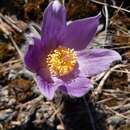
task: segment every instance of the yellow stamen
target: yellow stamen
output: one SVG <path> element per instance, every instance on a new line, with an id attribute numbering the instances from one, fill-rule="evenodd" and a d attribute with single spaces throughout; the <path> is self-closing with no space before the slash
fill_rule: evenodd
<path id="1" fill-rule="evenodd" d="M 73 49 L 71 49 L 63 47 L 59 47 L 50 53 L 49 54 L 47 57 L 47 63 L 50 73 L 55 75 L 58 76 L 63 76 L 69 73 L 73 70 L 76 63 L 76 59 L 77 59 L 76 55 Z"/>

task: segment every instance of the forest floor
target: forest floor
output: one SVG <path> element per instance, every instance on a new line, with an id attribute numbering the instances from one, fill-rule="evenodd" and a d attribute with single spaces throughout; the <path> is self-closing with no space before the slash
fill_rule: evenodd
<path id="1" fill-rule="evenodd" d="M 109 48 L 118 51 L 122 57 L 122 61 L 118 63 L 113 63 L 109 70 L 101 74 L 91 78 L 95 88 L 87 94 L 84 98 L 71 98 L 57 93 L 53 101 L 47 101 L 36 88 L 36 84 L 31 73 L 26 70 L 24 66 L 22 57 L 26 43 L 25 34 L 29 33 L 33 29 L 38 29 L 42 18 L 42 13 L 49 3 L 49 0 L 0 0 L 0 130 L 71 130 L 130 130 L 130 11 L 129 9 L 130 3 L 124 0 L 106 0 L 107 4 L 102 0 L 66 0 L 65 5 L 67 9 L 67 20 L 73 20 L 96 15 L 98 12 L 102 11 L 102 15 L 97 34 L 93 42 L 92 47 Z"/>

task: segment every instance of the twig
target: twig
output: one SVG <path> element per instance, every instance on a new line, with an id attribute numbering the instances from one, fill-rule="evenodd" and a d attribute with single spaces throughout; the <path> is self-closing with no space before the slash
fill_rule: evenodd
<path id="1" fill-rule="evenodd" d="M 98 86 L 95 90 L 94 95 L 97 95 L 101 93 L 102 91 L 103 86 L 105 82 L 109 76 L 115 69 L 123 67 L 126 67 L 126 65 L 120 64 L 117 65 L 109 69 L 106 73 L 103 78 L 100 82 Z"/>
<path id="2" fill-rule="evenodd" d="M 130 114 L 130 110 L 127 111 L 122 113 L 123 115 L 127 115 Z"/>
<path id="3" fill-rule="evenodd" d="M 9 35 L 9 39 L 10 39 L 12 43 L 19 55 L 21 60 L 23 59 L 23 56 L 19 48 L 11 35 Z"/>
<path id="4" fill-rule="evenodd" d="M 113 17 L 112 18 L 112 19 L 116 17 L 117 16 L 119 12 L 121 7 L 122 7 L 123 3 L 123 1 L 120 6 Z"/>
<path id="5" fill-rule="evenodd" d="M 107 5 L 104 5 L 105 16 L 106 20 L 105 29 L 105 43 L 107 40 L 107 35 L 108 29 L 109 19 L 109 15 Z M 106 1 L 107 0 L 105 0 L 105 1 Z"/>
<path id="6" fill-rule="evenodd" d="M 117 112 L 111 109 L 110 107 L 106 106 L 105 107 L 106 109 L 115 114 L 118 116 L 122 117 L 126 119 L 129 119 L 130 121 L 130 118 L 126 116 L 124 116 L 124 115 Z"/>
<path id="7" fill-rule="evenodd" d="M 32 104 L 30 105 L 35 104 L 36 106 L 37 102 L 41 102 L 39 101 L 43 100 L 43 96 L 41 95 L 39 96 L 34 99 L 23 104 L 19 104 L 17 107 L 17 108 L 21 108 L 22 110 L 22 108 L 28 106 L 26 105 Z"/>
<path id="8" fill-rule="evenodd" d="M 89 116 L 92 129 L 92 130 L 96 130 L 96 128 L 92 114 L 90 109 L 89 106 L 88 102 L 87 102 L 85 97 L 83 97 L 83 100 L 85 104 L 87 111 Z"/>
<path id="9" fill-rule="evenodd" d="M 106 6 L 105 5 L 107 6 L 115 9 L 118 9 L 121 8 L 119 9 L 128 13 L 130 13 L 130 10 L 128 10 L 123 8 L 117 7 L 119 6 L 112 5 L 105 3 L 95 0 L 89 0 L 92 2 L 98 4 Z"/>
<path id="10" fill-rule="evenodd" d="M 130 103 L 126 104 L 122 104 L 117 106 L 111 107 L 112 110 L 120 110 L 120 107 L 123 112 L 124 111 L 125 111 L 130 109 Z M 121 108 L 121 107 L 122 107 L 123 108 Z"/>
<path id="11" fill-rule="evenodd" d="M 13 24 L 7 16 L 6 17 L 4 16 L 0 13 L 0 18 L 1 18 L 9 25 L 18 32 L 21 33 L 23 31 L 21 29 L 17 27 L 14 23 Z"/>
<path id="12" fill-rule="evenodd" d="M 63 128 L 64 130 L 65 128 L 64 124 L 59 114 L 59 111 L 62 111 L 60 109 L 56 110 L 53 103 L 51 103 L 51 106 L 54 111 L 54 115 L 56 115 L 60 122 Z M 61 108 L 62 106 L 64 104 L 61 104 Z M 52 116 L 53 116 L 53 115 L 52 114 Z"/>
<path id="13" fill-rule="evenodd" d="M 124 95 L 130 94 L 130 92 L 126 91 L 124 91 L 117 89 L 116 90 L 112 89 L 103 89 L 103 92 L 113 93 L 117 93 L 117 94 L 121 93 L 126 94 Z"/>
<path id="14" fill-rule="evenodd" d="M 112 97 L 117 100 L 123 100 L 123 98 L 119 98 L 119 95 L 116 95 L 112 93 L 109 93 L 103 92 L 103 95 L 106 96 Z"/>
<path id="15" fill-rule="evenodd" d="M 111 20 L 110 24 L 112 24 L 116 26 L 117 28 L 117 30 L 122 31 L 120 32 L 124 33 L 125 38 L 126 36 L 129 37 L 130 37 L 130 34 L 126 29 L 115 23 Z"/>
<path id="16" fill-rule="evenodd" d="M 52 116 L 53 119 L 55 116 L 56 115 L 60 112 L 61 112 L 61 111 L 63 107 L 63 103 L 58 107 L 59 108 L 55 110 L 54 107 L 53 103 L 52 105 L 53 105 L 54 112 Z"/>
<path id="17" fill-rule="evenodd" d="M 104 99 L 96 102 L 96 104 L 101 104 L 109 101 L 113 99 L 111 96 L 110 98 Z"/>
<path id="18" fill-rule="evenodd" d="M 21 64 L 19 62 L 15 62 L 17 63 L 11 64 L 9 67 L 3 66 L 2 67 L 4 68 L 0 69 L 0 73 L 3 73 L 12 69 L 16 69 L 21 67 Z M 1 67 L 1 66 L 0 66 L 0 67 Z"/>
<path id="19" fill-rule="evenodd" d="M 121 49 L 119 50 L 124 49 L 130 49 L 130 46 L 122 46 L 120 47 L 113 47 L 112 49 L 116 50 L 119 49 L 117 50 Z"/>
<path id="20" fill-rule="evenodd" d="M 113 72 L 117 72 L 130 74 L 130 71 L 126 70 L 127 71 L 119 70 L 113 70 Z"/>
<path id="21" fill-rule="evenodd" d="M 10 60 L 4 63 L 0 64 L 0 68 L 5 67 L 5 66 L 17 63 L 20 63 L 22 61 L 18 59 L 13 60 L 13 59 Z"/>

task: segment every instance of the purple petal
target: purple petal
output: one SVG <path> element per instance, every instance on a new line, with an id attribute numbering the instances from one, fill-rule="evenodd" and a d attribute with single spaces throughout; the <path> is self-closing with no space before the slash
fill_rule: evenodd
<path id="1" fill-rule="evenodd" d="M 31 42 L 28 46 L 24 56 L 24 61 L 27 68 L 28 69 L 33 72 L 37 72 L 39 69 L 41 64 L 42 54 L 43 53 L 42 46 L 40 42 L 42 41 L 38 40 L 40 39 L 34 38 L 29 42 Z"/>
<path id="2" fill-rule="evenodd" d="M 42 39 L 44 43 L 48 49 L 53 48 L 55 48 L 57 45 L 65 28 L 66 24 L 66 15 L 65 8 L 58 0 L 54 0 L 56 1 L 51 2 L 45 10 L 44 12 L 42 26 Z"/>
<path id="3" fill-rule="evenodd" d="M 100 73 L 108 69 L 112 63 L 112 62 L 116 61 L 121 60 L 121 56 L 116 51 L 107 49 L 89 49 L 91 50 L 79 52 L 78 57 L 79 69 L 81 73 L 87 75 L 85 76 L 90 77 Z"/>
<path id="4" fill-rule="evenodd" d="M 40 91 L 47 99 L 52 100 L 54 96 L 55 92 L 60 85 L 62 85 L 62 81 L 56 78 L 52 78 L 54 79 L 50 81 L 45 80 L 43 76 L 39 75 L 37 77 L 37 85 Z"/>
<path id="5" fill-rule="evenodd" d="M 40 76 L 37 76 L 37 85 L 40 91 L 46 98 L 50 100 L 53 99 L 55 93 L 56 87 L 57 86 L 52 86 L 54 85 L 50 84 L 46 81 Z"/>
<path id="6" fill-rule="evenodd" d="M 78 97 L 80 97 L 84 95 L 92 88 L 92 84 L 91 84 L 90 80 L 84 77 L 78 77 L 70 81 L 66 82 L 65 83 L 64 85 L 59 87 L 59 88 L 62 92 L 71 96 Z"/>
<path id="7" fill-rule="evenodd" d="M 99 22 L 100 15 L 96 15 L 98 16 L 83 19 L 79 20 L 77 20 L 73 22 L 68 25 L 64 40 L 64 46 L 71 48 L 74 48 L 76 50 L 80 50 L 86 48 L 86 47 L 92 39 L 94 36 L 96 32 Z"/>

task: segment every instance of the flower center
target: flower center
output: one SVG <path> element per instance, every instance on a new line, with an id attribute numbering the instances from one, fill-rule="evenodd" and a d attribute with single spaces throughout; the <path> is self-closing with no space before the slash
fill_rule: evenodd
<path id="1" fill-rule="evenodd" d="M 47 64 L 49 68 L 50 73 L 57 76 L 63 76 L 69 73 L 73 70 L 76 63 L 76 59 L 77 59 L 76 55 L 73 49 L 71 49 L 63 47 L 59 46 L 61 47 L 59 47 L 50 53 L 47 57 Z"/>

